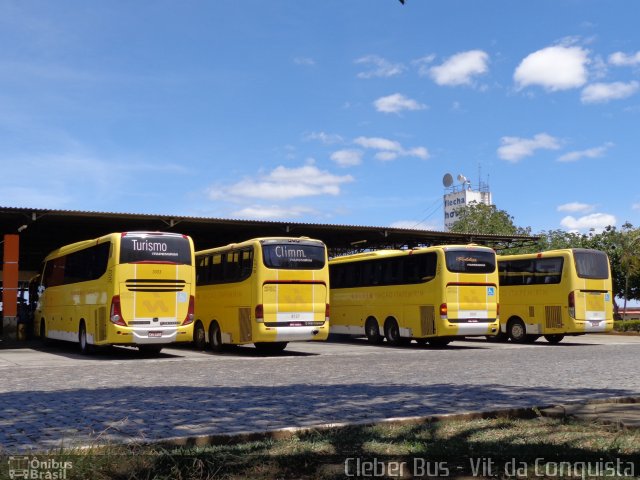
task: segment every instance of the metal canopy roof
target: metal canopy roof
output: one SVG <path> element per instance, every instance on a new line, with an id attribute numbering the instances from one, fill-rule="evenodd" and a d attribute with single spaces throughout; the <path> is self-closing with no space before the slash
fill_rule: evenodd
<path id="1" fill-rule="evenodd" d="M 306 236 L 323 240 L 333 255 L 368 248 L 377 248 L 462 243 L 476 242 L 498 249 L 535 242 L 538 237 L 457 233 L 385 227 L 302 223 L 281 221 L 260 221 L 167 215 L 101 212 L 4 207 L 0 207 L 0 234 L 20 233 L 20 271 L 36 271 L 41 261 L 53 249 L 74 242 L 98 237 L 108 233 L 139 230 L 156 231 L 170 231 L 186 234 L 192 237 L 197 250 L 238 242 L 251 238 L 265 236 Z"/>

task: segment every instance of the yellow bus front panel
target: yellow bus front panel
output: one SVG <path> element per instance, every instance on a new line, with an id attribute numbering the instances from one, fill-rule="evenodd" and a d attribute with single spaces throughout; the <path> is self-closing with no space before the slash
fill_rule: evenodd
<path id="1" fill-rule="evenodd" d="M 263 285 L 262 294 L 263 320 L 262 324 L 258 324 L 256 341 L 260 342 L 269 341 L 287 341 L 326 340 L 328 335 L 328 325 L 326 325 L 326 317 L 328 290 L 324 283 L 314 283 L 310 281 L 290 282 L 283 280 L 276 282 L 268 282 Z"/>
<path id="2" fill-rule="evenodd" d="M 498 290 L 495 285 L 475 285 L 471 283 L 453 283 L 446 286 L 445 303 L 440 312 L 440 333 L 447 336 L 466 336 L 495 335 L 498 331 L 499 325 L 497 312 Z"/>
<path id="3" fill-rule="evenodd" d="M 114 328 L 110 328 L 107 343 L 127 343 L 144 344 L 193 341 L 193 323 L 183 325 L 193 307 L 193 298 L 191 298 L 192 285 L 183 279 L 189 278 L 191 266 L 182 265 L 125 264 L 118 266 L 117 278 L 121 280 L 117 288 L 122 319 L 126 325 L 114 325 Z"/>

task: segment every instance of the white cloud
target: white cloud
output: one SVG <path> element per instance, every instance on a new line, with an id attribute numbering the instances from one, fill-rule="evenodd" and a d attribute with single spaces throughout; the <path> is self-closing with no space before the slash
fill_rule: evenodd
<path id="1" fill-rule="evenodd" d="M 435 82 L 439 85 L 455 86 L 462 85 L 471 85 L 475 76 L 483 74 L 488 71 L 488 63 L 489 57 L 487 53 L 481 50 L 470 50 L 472 51 L 462 52 L 454 55 L 449 58 L 441 65 L 430 68 L 430 75 Z"/>
<path id="2" fill-rule="evenodd" d="M 560 162 L 572 162 L 577 161 L 583 158 L 597 158 L 603 156 L 606 152 L 614 144 L 609 142 L 602 146 L 584 150 L 578 151 L 569 152 L 559 157 L 558 160 Z"/>
<path id="3" fill-rule="evenodd" d="M 208 192 L 210 199 L 225 199 L 236 200 L 250 198 L 255 198 L 273 200 L 284 200 L 301 197 L 324 195 L 340 195 L 340 185 L 354 181 L 351 175 L 339 176 L 320 170 L 314 165 L 309 164 L 298 168 L 290 168 L 279 166 L 265 175 L 259 175 L 255 178 L 246 178 L 230 186 L 215 186 L 210 188 Z"/>
<path id="4" fill-rule="evenodd" d="M 636 93 L 640 87 L 640 83 L 637 81 L 632 81 L 628 83 L 621 82 L 605 83 L 596 83 L 589 85 L 583 89 L 581 96 L 582 103 L 604 103 L 613 100 L 624 99 Z"/>
<path id="5" fill-rule="evenodd" d="M 587 213 L 593 211 L 596 206 L 578 202 L 572 202 L 565 204 L 557 206 L 557 211 L 565 212 L 580 213 Z"/>
<path id="6" fill-rule="evenodd" d="M 396 93 L 385 97 L 382 97 L 374 101 L 374 105 L 377 111 L 387 113 L 398 113 L 403 110 L 421 110 L 427 108 L 426 105 L 422 104 L 399 93 Z"/>
<path id="7" fill-rule="evenodd" d="M 555 138 L 545 133 L 541 133 L 536 135 L 531 139 L 515 137 L 501 137 L 502 146 L 499 147 L 497 152 L 499 158 L 515 163 L 526 157 L 533 155 L 535 151 L 540 149 L 555 150 L 560 148 L 560 142 Z"/>
<path id="8" fill-rule="evenodd" d="M 358 144 L 364 148 L 368 148 L 382 150 L 397 151 L 401 151 L 402 149 L 401 145 L 398 142 L 382 138 L 376 137 L 359 137 L 354 140 L 354 143 Z"/>
<path id="9" fill-rule="evenodd" d="M 635 210 L 640 210 L 640 203 L 636 203 L 632 204 L 632 209 Z"/>
<path id="10" fill-rule="evenodd" d="M 430 54 L 417 59 L 412 61 L 411 63 L 418 68 L 418 74 L 421 76 L 430 76 L 430 65 L 432 64 L 436 57 L 434 54 Z"/>
<path id="11" fill-rule="evenodd" d="M 271 206 L 253 205 L 231 213 L 232 217 L 240 218 L 259 219 L 282 219 L 299 217 L 305 215 L 317 214 L 313 209 L 305 207 L 290 207 L 286 208 L 278 206 Z"/>
<path id="12" fill-rule="evenodd" d="M 355 63 L 370 67 L 370 69 L 366 71 L 358 73 L 356 77 L 366 79 L 377 77 L 391 77 L 399 75 L 406 69 L 401 63 L 394 64 L 379 56 L 375 55 L 368 55 L 355 60 Z"/>
<path id="13" fill-rule="evenodd" d="M 384 161 L 391 161 L 396 159 L 399 157 L 414 157 L 426 160 L 431 156 L 425 147 L 416 147 L 408 149 L 405 149 L 399 142 L 379 137 L 358 137 L 353 142 L 364 148 L 378 150 L 378 151 L 374 156 L 377 160 Z"/>
<path id="14" fill-rule="evenodd" d="M 525 57 L 516 69 L 514 75 L 514 79 L 519 89 L 532 85 L 538 85 L 549 91 L 557 91 L 580 87 L 587 82 L 587 66 L 589 62 L 588 51 L 580 47 L 574 46 L 552 46 L 537 51 Z"/>
<path id="15" fill-rule="evenodd" d="M 307 57 L 297 57 L 293 60 L 296 65 L 305 66 L 315 66 L 316 64 L 315 60 L 311 58 Z"/>
<path id="16" fill-rule="evenodd" d="M 579 232 L 592 231 L 599 232 L 603 231 L 606 226 L 616 226 L 616 217 L 612 215 L 603 213 L 594 213 L 592 214 L 576 218 L 572 216 L 567 216 L 562 219 L 560 223 L 561 226 L 573 232 Z"/>
<path id="17" fill-rule="evenodd" d="M 359 150 L 346 149 L 335 152 L 331 154 L 330 159 L 338 165 L 342 167 L 346 167 L 360 165 L 362 161 L 363 152 Z"/>
<path id="18" fill-rule="evenodd" d="M 610 55 L 608 60 L 610 64 L 617 66 L 631 66 L 640 65 L 640 50 L 634 54 L 628 55 L 622 52 L 616 52 Z"/>
<path id="19" fill-rule="evenodd" d="M 343 143 L 343 139 L 340 135 L 334 134 L 330 134 L 323 132 L 311 132 L 304 137 L 305 140 L 316 140 L 328 145 L 339 143 Z"/>

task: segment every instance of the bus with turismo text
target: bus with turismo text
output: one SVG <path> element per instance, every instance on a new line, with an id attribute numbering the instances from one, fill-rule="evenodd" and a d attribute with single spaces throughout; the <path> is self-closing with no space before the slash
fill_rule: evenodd
<path id="1" fill-rule="evenodd" d="M 531 254 L 498 256 L 498 261 L 501 309 L 501 337 L 519 343 L 536 341 L 542 335 L 549 343 L 558 343 L 567 335 L 576 335 L 599 332 L 607 332 L 613 330 L 613 301 L 612 282 L 609 261 L 606 253 L 596 250 L 575 248 L 554 250 Z"/>
<path id="2" fill-rule="evenodd" d="M 190 237 L 180 234 L 156 232 L 126 232 L 108 234 L 96 239 L 83 241 L 58 248 L 45 258 L 38 288 L 37 305 L 34 314 L 34 330 L 43 340 L 54 339 L 78 342 L 82 353 L 88 353 L 94 346 L 109 345 L 135 346 L 145 353 L 159 353 L 164 346 L 173 342 L 191 342 L 193 337 L 193 321 L 195 293 L 194 247 Z"/>
<path id="3" fill-rule="evenodd" d="M 329 288 L 327 250 L 323 242 L 308 238 L 271 237 L 253 239 L 225 246 L 196 252 L 196 305 L 194 331 L 194 341 L 196 348 L 205 350 L 207 343 L 213 351 L 220 351 L 224 345 L 254 344 L 257 349 L 267 352 L 281 352 L 289 342 L 314 340 L 319 341 L 326 340 L 329 332 Z"/>
<path id="4" fill-rule="evenodd" d="M 408 344 L 413 338 L 417 343 L 443 346 L 460 337 L 495 335 L 498 331 L 498 278 L 495 252 L 487 247 L 472 245 L 446 245 L 404 250 L 378 250 L 333 258 L 330 263 L 332 310 L 331 333 L 365 336 L 371 344 L 381 344 L 385 338 L 390 345 Z"/>

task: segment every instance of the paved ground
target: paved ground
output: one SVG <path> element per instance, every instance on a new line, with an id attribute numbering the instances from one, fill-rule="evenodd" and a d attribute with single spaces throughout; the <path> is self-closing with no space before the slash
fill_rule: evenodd
<path id="1" fill-rule="evenodd" d="M 166 350 L 158 359 L 142 358 L 136 350 L 113 349 L 91 357 L 79 356 L 73 345 L 60 344 L 41 349 L 0 349 L 0 454 L 76 445 L 251 431 L 332 423 L 526 406 L 539 406 L 610 397 L 640 396 L 640 377 L 637 373 L 640 356 L 640 337 L 594 335 L 570 338 L 555 346 L 540 341 L 531 345 L 495 344 L 479 340 L 455 342 L 442 350 L 414 345 L 400 348 L 368 346 L 364 341 L 290 344 L 285 353 L 271 357 L 259 355 L 252 347 L 242 347 L 219 356 L 183 348 Z"/>

